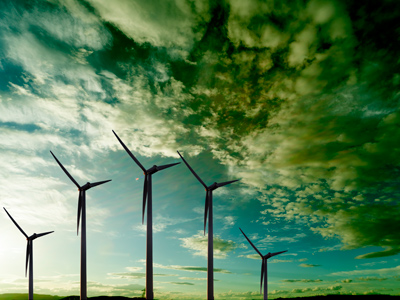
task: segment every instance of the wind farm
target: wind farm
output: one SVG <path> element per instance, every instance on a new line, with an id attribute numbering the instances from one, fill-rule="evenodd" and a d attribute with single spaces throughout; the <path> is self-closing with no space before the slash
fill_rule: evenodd
<path id="1" fill-rule="evenodd" d="M 113 133 L 123 148 L 144 173 L 144 180 L 141 216 L 142 224 L 144 223 L 144 216 L 147 203 L 146 257 L 146 274 L 145 272 L 146 283 L 142 297 L 148 299 L 154 299 L 154 291 L 153 282 L 154 278 L 153 269 L 153 232 L 152 189 L 152 175 L 157 172 L 179 164 L 179 163 L 166 164 L 158 166 L 154 165 L 147 170 L 143 166 L 127 147 L 117 134 L 113 130 Z M 214 299 L 214 272 L 219 269 L 214 268 L 214 239 L 217 243 L 221 242 L 217 239 L 215 240 L 213 228 L 213 191 L 220 187 L 225 186 L 240 180 L 233 180 L 219 183 L 215 182 L 208 187 L 200 177 L 193 169 L 178 150 L 178 154 L 189 170 L 205 189 L 206 193 L 204 214 L 203 219 L 204 223 L 203 234 L 205 235 L 206 226 L 208 217 L 207 260 L 207 268 L 204 269 L 207 273 L 206 299 Z M 86 213 L 86 191 L 91 188 L 112 181 L 108 180 L 91 183 L 89 182 L 82 186 L 76 181 L 54 154 L 51 150 L 50 152 L 62 170 L 78 189 L 79 193 L 78 200 L 77 227 L 77 233 L 79 236 L 79 225 L 81 225 L 81 239 L 80 282 L 80 299 L 87 299 L 87 282 Z M 29 236 L 26 234 L 4 207 L 5 212 L 19 230 L 27 239 L 26 262 L 26 274 L 29 266 L 29 299 L 33 299 L 33 240 L 39 237 L 52 233 L 53 231 L 36 234 Z M 268 299 L 268 267 L 267 260 L 278 255 L 288 252 L 288 250 L 270 253 L 263 255 L 243 231 L 240 227 L 240 231 L 261 259 L 260 295 L 264 284 L 263 299 Z M 201 268 L 189 267 L 194 270 L 201 270 Z"/>
<path id="2" fill-rule="evenodd" d="M 178 0 L 174 1 L 116 0 L 34 0 L 30 1 L 2 1 L 0 13 L 0 202 L 26 234 L 54 232 L 33 241 L 34 299 L 39 300 L 41 296 L 87 298 L 103 296 L 168 300 L 229 299 L 234 300 L 279 299 L 353 295 L 361 298 L 376 295 L 400 296 L 399 274 L 400 232 L 400 134 L 399 1 L 311 0 L 298 1 L 232 0 Z M 26 268 L 26 240 L 4 210 L 0 215 L 0 299 L 5 294 L 29 298 L 29 260 Z M 264 290 L 260 295 L 260 270 L 263 260 L 251 244 L 263 255 L 289 250 L 266 260 L 262 280 Z M 49 154 L 50 149 L 65 169 Z M 240 232 L 239 227 L 245 232 L 251 243 Z M 182 164 L 161 169 L 177 162 Z"/>

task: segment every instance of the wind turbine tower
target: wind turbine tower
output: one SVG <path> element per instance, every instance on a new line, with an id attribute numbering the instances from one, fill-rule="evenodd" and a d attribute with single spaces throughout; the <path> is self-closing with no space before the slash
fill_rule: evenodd
<path id="1" fill-rule="evenodd" d="M 202 180 L 195 172 L 178 151 L 179 155 L 192 173 L 197 179 L 204 187 L 206 191 L 205 205 L 204 224 L 204 236 L 205 234 L 206 225 L 207 219 L 207 213 L 209 217 L 208 228 L 208 239 L 207 272 L 207 299 L 214 299 L 214 280 L 213 271 L 214 267 L 213 262 L 213 208 L 212 201 L 213 199 L 212 194 L 214 190 L 218 188 L 229 184 L 238 181 L 238 180 L 229 181 L 220 183 L 215 182 L 208 187 Z"/>
<path id="2" fill-rule="evenodd" d="M 50 151 L 52 155 L 57 162 L 61 168 L 70 179 L 74 183 L 78 189 L 79 193 L 78 202 L 77 227 L 77 234 L 79 234 L 79 227 L 80 219 L 82 219 L 81 234 L 81 253 L 80 276 L 80 300 L 87 300 L 87 264 L 86 233 L 86 191 L 91 188 L 105 183 L 111 181 L 111 180 L 102 181 L 93 183 L 88 182 L 84 185 L 80 186 L 51 151 Z"/>
<path id="3" fill-rule="evenodd" d="M 142 170 L 145 176 L 143 192 L 142 219 L 142 225 L 144 222 L 144 218 L 146 203 L 146 198 L 148 203 L 147 206 L 147 219 L 146 242 L 146 299 L 154 299 L 153 286 L 153 241 L 152 218 L 152 175 L 157 172 L 173 166 L 180 163 L 176 163 L 159 166 L 154 165 L 150 168 L 146 170 L 143 166 L 131 152 L 122 141 L 117 134 L 113 131 L 114 134 L 122 146 L 128 154 L 134 161 Z"/>
<path id="4" fill-rule="evenodd" d="M 12 221 L 21 232 L 26 238 L 27 242 L 26 257 L 26 268 L 25 277 L 27 274 L 28 264 L 29 266 L 29 300 L 33 300 L 33 240 L 36 240 L 35 239 L 51 233 L 55 231 L 46 232 L 37 234 L 35 233 L 29 237 L 22 229 L 12 217 L 4 207 L 3 208 Z"/>
<path id="5" fill-rule="evenodd" d="M 281 251 L 282 252 L 269 253 L 263 256 L 261 253 L 254 245 L 241 229 L 239 228 L 240 230 L 247 240 L 258 254 L 259 254 L 262 259 L 261 275 L 260 288 L 260 295 L 262 292 L 262 288 L 263 280 L 264 278 L 264 295 L 263 299 L 266 300 L 268 299 L 268 295 L 267 276 L 267 260 L 271 257 L 275 256 L 288 251 L 289 250 Z"/>

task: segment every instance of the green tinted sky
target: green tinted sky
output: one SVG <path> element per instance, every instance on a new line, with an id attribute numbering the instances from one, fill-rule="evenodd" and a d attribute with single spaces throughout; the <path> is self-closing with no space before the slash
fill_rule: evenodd
<path id="1" fill-rule="evenodd" d="M 212 1 L 190 0 L 163 1 L 50 0 L 46 1 L 3 1 L 0 11 L 0 201 L 28 234 L 54 230 L 53 234 L 34 241 L 35 292 L 62 295 L 79 294 L 79 239 L 76 235 L 76 212 L 78 192 L 49 154 L 53 151 L 79 183 L 111 179 L 113 181 L 87 192 L 88 230 L 88 295 L 139 295 L 144 287 L 145 227 L 141 225 L 141 197 L 144 176 L 111 133 L 115 130 L 144 166 L 179 162 L 178 149 L 207 184 L 241 178 L 240 182 L 220 189 L 214 193 L 215 296 L 219 299 L 258 299 L 261 261 L 238 230 L 239 225 L 263 252 L 289 250 L 269 261 L 270 298 L 336 293 L 374 293 L 399 294 L 400 218 L 399 214 L 400 136 L 399 88 L 400 6 L 399 1 Z M 205 190 L 182 164 L 154 175 L 153 184 L 155 296 L 161 299 L 204 299 L 206 294 L 206 239 L 202 234 Z M 0 213 L 0 291 L 5 292 L 27 292 L 27 281 L 24 277 L 25 241 L 5 213 Z"/>

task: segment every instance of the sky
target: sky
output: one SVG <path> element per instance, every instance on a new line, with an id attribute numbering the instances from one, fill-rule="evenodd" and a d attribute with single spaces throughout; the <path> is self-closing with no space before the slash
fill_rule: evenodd
<path id="1" fill-rule="evenodd" d="M 79 295 L 79 270 L 80 238 L 76 231 L 78 191 L 51 156 L 51 150 L 81 185 L 89 181 L 113 180 L 87 191 L 88 296 L 107 295 L 140 296 L 145 285 L 145 226 L 141 222 L 143 173 L 121 146 L 113 134 L 113 129 L 145 167 L 179 162 L 178 150 L 208 186 L 216 181 L 241 180 L 214 192 L 214 263 L 216 299 L 261 299 L 259 292 L 261 261 L 239 230 L 243 230 L 262 253 L 288 251 L 268 261 L 269 298 L 296 297 L 331 294 L 400 294 L 400 204 L 400 120 L 399 1 L 313 0 L 309 1 L 207 0 L 74 0 L 22 1 L 2 1 L 0 12 L 0 206 L 5 207 L 27 234 L 55 231 L 34 241 L 34 293 L 58 295 Z M 159 299 L 206 299 L 207 236 L 203 234 L 205 189 L 183 163 L 153 175 L 154 295 Z M 2 209 L 0 216 L 0 289 L 2 293 L 28 293 L 28 282 L 25 273 L 25 239 Z"/>

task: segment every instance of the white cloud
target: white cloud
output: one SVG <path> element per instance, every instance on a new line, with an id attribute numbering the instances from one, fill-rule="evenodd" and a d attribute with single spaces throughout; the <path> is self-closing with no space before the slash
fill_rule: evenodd
<path id="1" fill-rule="evenodd" d="M 244 257 L 257 260 L 260 260 L 261 258 L 259 254 L 250 254 L 246 255 L 240 255 L 237 257 Z"/>
<path id="2" fill-rule="evenodd" d="M 165 216 L 160 214 L 156 214 L 153 218 L 153 233 L 156 233 L 165 231 L 168 226 L 172 226 L 183 223 L 191 221 L 192 219 L 177 218 L 173 218 Z M 134 226 L 134 229 L 141 232 L 146 232 L 146 214 L 145 217 L 145 223 L 143 224 L 138 225 Z M 182 230 L 177 232 L 177 233 L 182 234 L 183 232 Z"/>
<path id="3" fill-rule="evenodd" d="M 394 273 L 392 274 L 397 274 L 400 269 L 400 266 L 395 266 L 397 267 L 389 268 L 376 269 L 358 270 L 346 271 L 336 272 L 329 274 L 332 276 L 340 276 L 359 275 L 374 275 L 389 274 Z"/>
<path id="4" fill-rule="evenodd" d="M 306 234 L 304 233 L 297 233 L 297 234 L 291 237 L 289 236 L 272 236 L 268 235 L 264 238 L 258 241 L 257 243 L 264 245 L 271 245 L 274 243 L 278 243 L 285 242 L 292 243 L 297 242 L 302 238 L 306 237 Z"/>
<path id="5" fill-rule="evenodd" d="M 179 279 L 184 280 L 191 280 L 202 281 L 206 281 L 207 279 L 208 278 L 203 278 L 187 277 L 179 277 Z"/>
<path id="6" fill-rule="evenodd" d="M 179 238 L 182 242 L 181 246 L 189 249 L 193 251 L 193 255 L 207 257 L 208 255 L 208 237 L 204 235 L 202 231 L 199 231 L 198 234 L 192 236 L 187 238 Z M 214 258 L 221 259 L 227 258 L 228 253 L 232 251 L 238 247 L 236 243 L 230 240 L 222 240 L 219 236 L 214 234 L 213 243 L 213 250 Z"/>
<path id="7" fill-rule="evenodd" d="M 192 272 L 207 272 L 207 267 L 190 266 L 174 265 L 165 265 L 154 263 L 154 267 L 157 268 L 165 269 L 178 270 Z M 214 272 L 219 273 L 221 273 L 230 274 L 231 272 L 227 270 L 222 269 L 214 268 Z"/>
<path id="8" fill-rule="evenodd" d="M 321 265 L 313 264 L 308 264 L 302 263 L 304 264 L 301 264 L 298 266 L 306 268 L 318 267 Z"/>
<path id="9" fill-rule="evenodd" d="M 123 0 L 114 1 L 112 5 L 107 1 L 103 0 L 91 0 L 90 2 L 99 13 L 104 20 L 112 23 L 128 36 L 138 43 L 143 43 L 147 42 L 156 47 L 175 47 L 190 50 L 194 42 L 201 37 L 201 33 L 197 32 L 198 23 L 209 18 L 208 8 L 206 2 L 196 1 L 199 5 L 194 6 L 195 12 L 186 1 L 155 1 L 150 2 L 144 1 L 135 1 L 135 2 Z"/>
<path id="10" fill-rule="evenodd" d="M 223 229 L 225 229 L 230 228 L 234 226 L 236 222 L 236 217 L 234 216 L 224 216 L 223 219 L 224 225 Z"/>
<path id="11" fill-rule="evenodd" d="M 95 50 L 101 50 L 108 44 L 111 42 L 112 36 L 99 20 L 96 15 L 89 12 L 87 8 L 76 0 L 69 1 L 62 0 L 57 1 L 61 8 L 58 13 L 47 11 L 42 12 L 35 10 L 30 16 L 26 15 L 24 19 L 29 20 L 42 28 L 51 35 L 58 40 L 78 48 L 87 48 Z M 66 14 L 62 8 L 66 8 L 67 12 Z"/>

